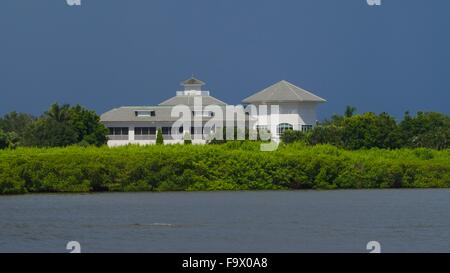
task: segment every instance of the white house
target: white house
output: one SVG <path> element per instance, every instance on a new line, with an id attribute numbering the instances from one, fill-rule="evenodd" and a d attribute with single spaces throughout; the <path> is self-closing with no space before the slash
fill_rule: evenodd
<path id="1" fill-rule="evenodd" d="M 109 130 L 108 146 L 117 146 L 129 144 L 154 144 L 156 140 L 157 129 L 161 129 L 165 143 L 181 143 L 183 135 L 189 132 L 195 144 L 206 143 L 205 135 L 216 132 L 219 126 L 207 127 L 213 119 L 217 120 L 219 116 L 213 111 L 206 111 L 205 106 L 208 110 L 212 106 L 224 112 L 230 105 L 210 95 L 210 91 L 203 91 L 202 87 L 205 83 L 191 76 L 188 80 L 182 82 L 183 91 L 177 91 L 175 96 L 155 106 L 126 106 L 113 109 L 101 115 L 101 121 Z M 281 81 L 243 100 L 244 107 L 246 105 L 245 126 L 251 130 L 265 129 L 269 131 L 273 140 L 277 141 L 281 133 L 287 129 L 307 131 L 316 124 L 316 108 L 319 103 L 325 102 L 325 100 L 286 81 Z M 182 128 L 173 129 L 174 123 L 179 119 L 178 115 L 174 117 L 172 111 L 174 107 L 182 105 L 190 111 L 191 118 L 197 122 L 191 122 L 191 128 Z M 224 113 L 220 123 L 224 127 L 227 122 Z M 201 109 L 197 104 L 201 102 Z M 257 111 L 250 111 L 253 107 Z"/>
<path id="2" fill-rule="evenodd" d="M 277 140 L 284 130 L 291 130 L 306 131 L 312 128 L 317 123 L 316 109 L 318 104 L 326 102 L 326 100 L 288 82 L 283 80 L 243 100 L 243 104 L 255 105 L 259 109 L 256 117 L 257 121 L 252 129 L 265 129 L 271 132 L 272 138 Z M 266 106 L 267 111 L 262 112 L 262 106 Z M 278 108 L 278 112 L 274 111 L 274 108 Z"/>

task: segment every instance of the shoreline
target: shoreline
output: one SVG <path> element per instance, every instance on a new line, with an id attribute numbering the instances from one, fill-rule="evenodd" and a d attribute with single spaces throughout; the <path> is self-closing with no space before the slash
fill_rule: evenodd
<path id="1" fill-rule="evenodd" d="M 450 187 L 446 188 L 375 188 L 353 189 L 297 189 L 265 190 L 223 190 L 201 191 L 120 191 L 76 192 L 35 192 L 27 193 L 5 194 L 0 194 L 0 198 L 2 197 L 25 196 L 38 196 L 47 195 L 51 196 L 70 195 L 87 195 L 132 194 L 191 194 L 189 193 L 196 194 L 221 193 L 233 194 L 248 193 L 268 193 L 272 192 L 277 193 L 304 193 L 311 192 L 315 193 L 340 192 L 364 192 L 387 191 L 436 191 L 441 190 L 443 191 L 450 190 Z"/>

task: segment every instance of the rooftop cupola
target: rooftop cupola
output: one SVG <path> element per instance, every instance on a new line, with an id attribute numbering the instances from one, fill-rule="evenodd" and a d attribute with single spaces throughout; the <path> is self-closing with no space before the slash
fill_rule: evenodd
<path id="1" fill-rule="evenodd" d="M 197 79 L 193 76 L 192 77 L 182 82 L 181 84 L 184 88 L 184 92 L 183 90 L 184 95 L 202 95 L 202 86 L 206 84 L 202 81 Z"/>

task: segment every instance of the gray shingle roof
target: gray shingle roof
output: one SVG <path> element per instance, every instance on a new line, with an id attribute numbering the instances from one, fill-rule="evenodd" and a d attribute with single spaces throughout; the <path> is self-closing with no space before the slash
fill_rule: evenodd
<path id="1" fill-rule="evenodd" d="M 248 104 L 266 102 L 326 102 L 326 100 L 307 91 L 288 82 L 283 80 L 253 95 L 246 98 L 241 102 Z"/>
<path id="2" fill-rule="evenodd" d="M 159 104 L 159 106 L 169 106 L 182 105 L 193 106 L 194 104 L 194 98 L 199 96 L 202 100 L 202 106 L 211 105 L 217 105 L 221 106 L 222 105 L 226 105 L 226 103 L 218 99 L 211 96 L 204 96 L 184 95 L 178 95 L 180 96 L 175 96 Z"/>
<path id="3" fill-rule="evenodd" d="M 113 109 L 103 114 L 102 114 L 100 118 L 101 122 L 172 122 L 177 121 L 180 117 L 171 117 L 172 106 L 130 106 L 128 107 L 122 107 Z M 155 111 L 155 116 L 136 116 L 135 111 Z M 207 120 L 211 119 L 211 117 L 202 117 L 203 120 Z M 225 110 L 222 111 L 225 113 Z"/>
<path id="4" fill-rule="evenodd" d="M 102 122 L 125 121 L 166 121 L 177 120 L 177 118 L 171 118 L 171 107 L 157 107 L 141 106 L 143 107 L 135 106 L 131 106 L 129 107 L 122 107 L 113 109 L 103 114 L 102 114 L 100 118 Z M 155 111 L 155 116 L 147 117 L 148 116 L 143 117 L 139 117 L 134 113 L 137 111 Z"/>

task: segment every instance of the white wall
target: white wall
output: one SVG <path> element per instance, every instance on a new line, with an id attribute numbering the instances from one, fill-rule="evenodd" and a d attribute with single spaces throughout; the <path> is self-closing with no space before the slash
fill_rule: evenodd
<path id="1" fill-rule="evenodd" d="M 107 145 L 111 147 L 121 146 L 130 144 L 145 145 L 149 145 L 156 144 L 156 134 L 154 140 L 135 140 L 135 133 L 134 131 L 135 127 L 152 127 L 171 126 L 167 123 L 163 123 L 165 124 L 160 123 L 159 124 L 155 123 L 129 122 L 128 122 L 102 122 L 107 127 L 129 127 L 128 136 L 128 140 L 108 140 Z M 166 144 L 180 144 L 184 143 L 183 134 L 180 133 L 181 139 L 177 140 L 171 139 L 169 140 L 165 139 L 164 142 Z M 194 139 L 194 136 L 192 136 L 192 144 L 204 144 L 207 142 L 202 139 Z M 185 131 L 188 132 L 190 131 Z"/>
<path id="2" fill-rule="evenodd" d="M 277 134 L 277 126 L 282 123 L 288 123 L 292 125 L 294 130 L 301 130 L 301 125 L 310 125 L 315 126 L 317 120 L 316 111 L 317 103 L 298 103 L 279 103 L 279 114 L 270 113 L 270 105 L 268 105 L 268 115 L 258 115 L 252 129 L 256 130 L 256 125 L 269 125 L 269 129 L 272 134 L 273 139 L 277 140 L 280 137 Z M 128 140 L 108 140 L 108 146 L 118 146 L 130 144 L 148 145 L 155 144 L 156 140 L 134 140 L 134 127 L 160 127 L 162 124 L 153 123 L 121 122 L 104 122 L 104 125 L 108 127 L 128 127 L 129 131 Z M 172 144 L 183 143 L 182 136 L 180 140 L 165 140 L 164 144 Z M 193 139 L 193 144 L 206 144 L 205 140 L 198 139 L 200 140 Z M 255 106 L 259 109 L 259 105 Z M 164 126 L 171 126 L 167 124 Z"/>
<path id="3" fill-rule="evenodd" d="M 131 140 L 127 141 L 123 140 L 109 140 L 106 144 L 110 147 L 117 147 L 126 145 L 130 144 L 143 145 L 155 145 L 157 141 L 153 140 Z M 182 144 L 185 142 L 182 140 L 164 140 L 164 144 L 170 144 L 168 145 L 178 144 Z M 193 145 L 194 144 L 206 144 L 206 140 L 192 140 Z"/>
<path id="4" fill-rule="evenodd" d="M 315 126 L 317 119 L 316 111 L 317 103 L 307 102 L 299 102 L 297 103 L 281 103 L 277 104 L 279 107 L 279 114 L 271 113 L 271 105 L 267 103 L 268 114 L 266 115 L 258 114 L 257 121 L 252 129 L 256 129 L 256 125 L 268 125 L 274 139 L 280 138 L 277 134 L 277 126 L 282 123 L 288 123 L 292 125 L 294 130 L 301 130 L 301 125 L 311 125 Z M 258 109 L 259 111 L 259 105 L 256 105 Z"/>

